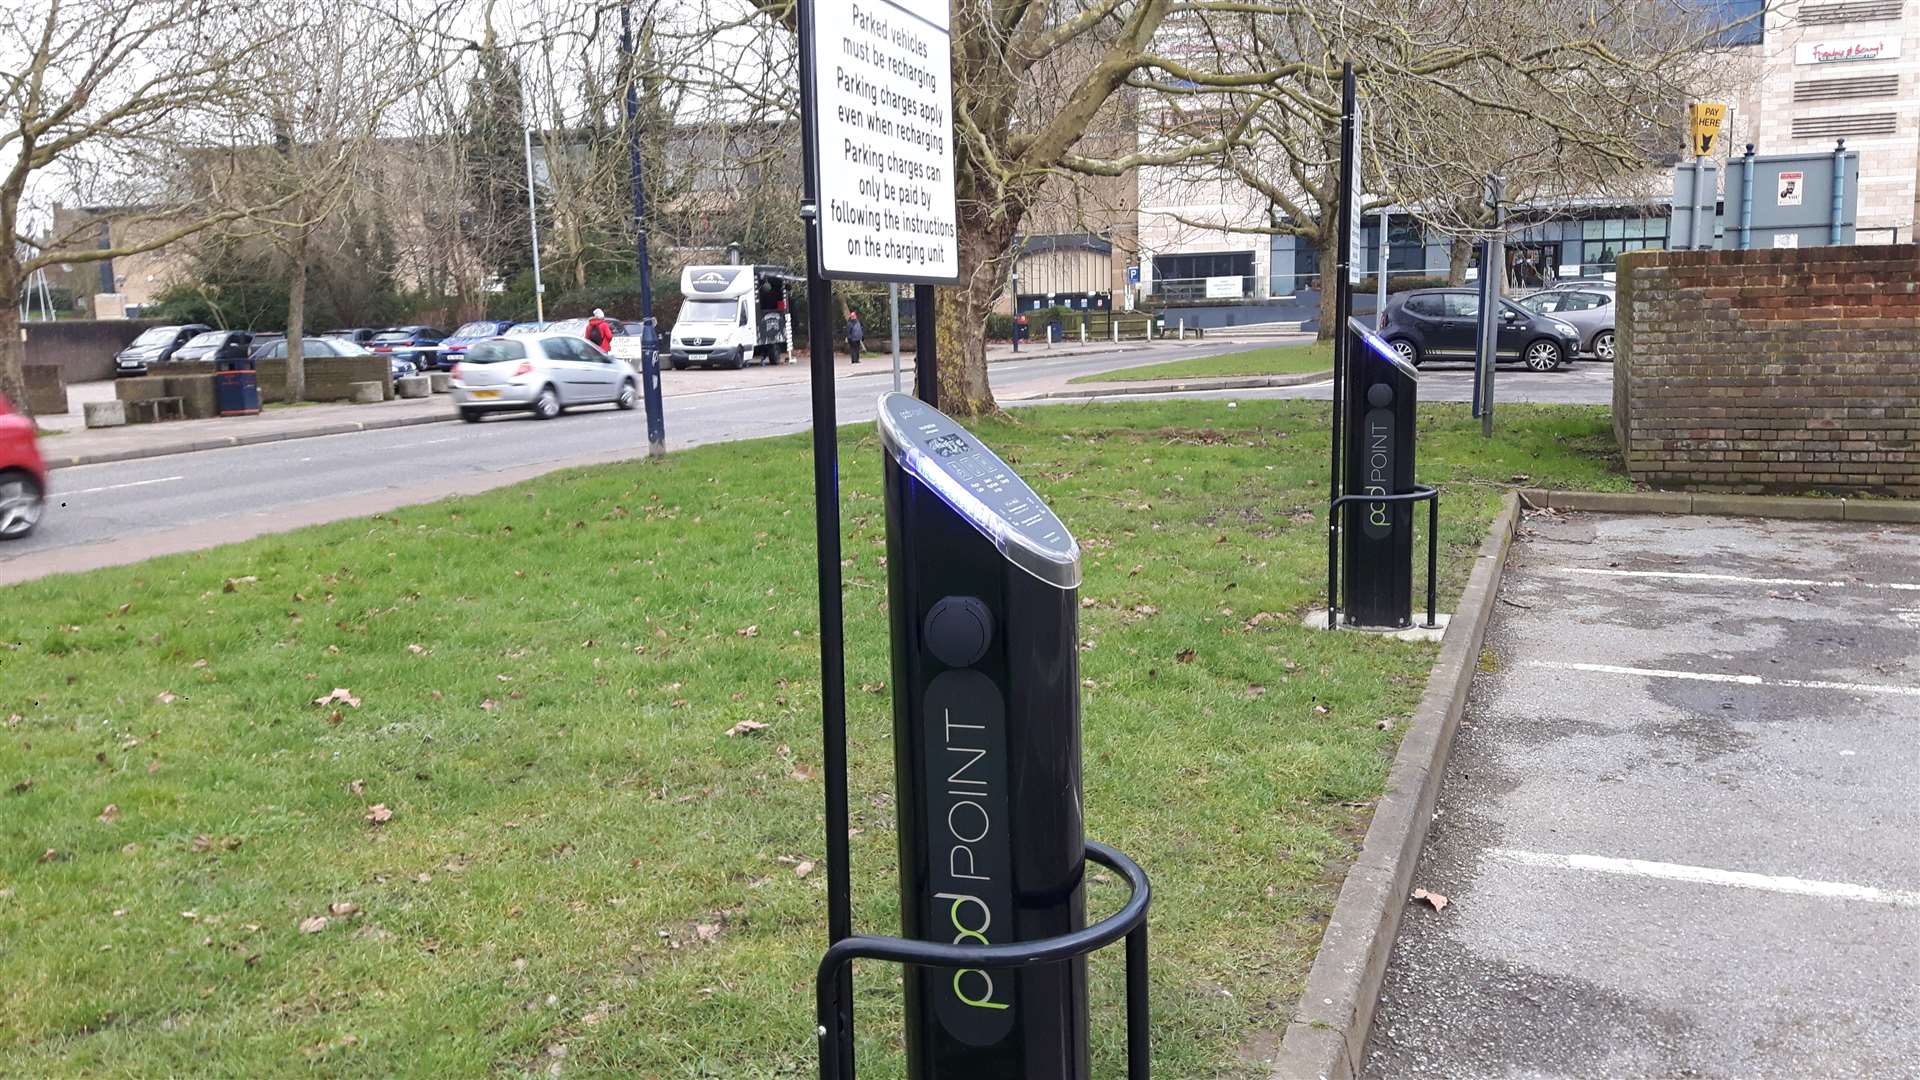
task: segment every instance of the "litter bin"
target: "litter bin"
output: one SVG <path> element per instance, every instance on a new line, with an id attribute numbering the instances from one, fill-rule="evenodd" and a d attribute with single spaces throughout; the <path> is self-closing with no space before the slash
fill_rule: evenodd
<path id="1" fill-rule="evenodd" d="M 257 371 L 253 360 L 245 356 L 226 356 L 217 360 L 214 378 L 217 410 L 220 416 L 258 415 L 262 411 Z"/>

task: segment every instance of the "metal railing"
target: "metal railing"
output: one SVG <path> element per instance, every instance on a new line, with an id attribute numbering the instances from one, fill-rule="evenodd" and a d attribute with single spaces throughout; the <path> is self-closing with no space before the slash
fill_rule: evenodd
<path id="1" fill-rule="evenodd" d="M 1336 525 L 1341 506 L 1350 502 L 1379 503 L 1429 501 L 1429 510 L 1427 564 L 1427 620 L 1423 628 L 1437 629 L 1437 595 L 1438 489 L 1415 483 L 1413 491 L 1399 494 L 1375 494 L 1359 493 L 1343 495 L 1331 501 L 1329 511 Z M 1345 530 L 1341 528 L 1329 528 L 1328 629 L 1336 629 L 1339 609 L 1338 574 L 1339 565 L 1338 546 Z"/>
<path id="2" fill-rule="evenodd" d="M 1086 843 L 1086 857 L 1121 874 L 1131 891 L 1127 902 L 1114 914 L 1092 926 L 1066 934 L 1031 941 L 981 946 L 966 946 L 879 936 L 849 936 L 832 943 L 820 962 L 816 977 L 816 1008 L 821 1080 L 855 1080 L 850 1073 L 843 1073 L 841 1062 L 852 1060 L 851 1033 L 839 1025 L 842 1014 L 851 1020 L 851 1009 L 843 1014 L 836 990 L 842 984 L 841 971 L 856 958 L 932 967 L 1005 970 L 1074 959 L 1098 950 L 1125 936 L 1127 1080 L 1150 1080 L 1150 1031 L 1146 920 L 1152 892 L 1144 871 L 1124 853 L 1094 840 Z"/>

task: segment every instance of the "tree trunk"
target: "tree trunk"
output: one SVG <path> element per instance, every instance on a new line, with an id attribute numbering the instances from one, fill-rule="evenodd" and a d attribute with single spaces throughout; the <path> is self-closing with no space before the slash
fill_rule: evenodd
<path id="1" fill-rule="evenodd" d="M 1327 230 L 1323 230 L 1322 236 L 1316 240 L 1320 282 L 1318 310 L 1318 340 L 1327 341 L 1332 340 L 1336 332 L 1338 290 L 1348 287 L 1339 274 L 1337 239 L 1329 236 Z"/>
<path id="2" fill-rule="evenodd" d="M 1455 237 L 1450 241 L 1448 277 L 1449 285 L 1458 286 L 1465 284 L 1467 269 L 1471 266 L 1473 255 L 1473 242 L 1465 237 Z"/>
<path id="3" fill-rule="evenodd" d="M 303 226 L 297 230 L 288 252 L 291 262 L 288 299 L 286 382 L 286 400 L 290 405 L 305 400 L 306 392 L 303 343 L 306 293 L 308 278 L 307 256 L 308 230 Z"/>
<path id="4" fill-rule="evenodd" d="M 997 412 L 987 373 L 987 321 L 1006 278 L 1005 260 L 1016 223 L 1009 214 L 995 221 L 963 201 L 957 239 L 961 285 L 937 290 L 937 332 L 940 410 L 954 416 L 967 417 Z"/>
<path id="5" fill-rule="evenodd" d="M 6 300 L 0 304 L 0 397 L 5 397 L 21 415 L 31 415 L 24 379 L 24 349 L 19 309 L 14 305 L 20 289 L 20 277 L 9 267 L 0 271 L 0 297 Z"/>

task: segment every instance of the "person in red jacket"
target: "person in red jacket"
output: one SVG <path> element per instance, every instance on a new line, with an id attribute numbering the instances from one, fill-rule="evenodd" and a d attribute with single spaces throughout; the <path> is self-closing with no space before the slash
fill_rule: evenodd
<path id="1" fill-rule="evenodd" d="M 595 308 L 583 334 L 588 341 L 603 351 L 610 351 L 614 334 L 611 325 L 606 319 L 603 309 Z"/>

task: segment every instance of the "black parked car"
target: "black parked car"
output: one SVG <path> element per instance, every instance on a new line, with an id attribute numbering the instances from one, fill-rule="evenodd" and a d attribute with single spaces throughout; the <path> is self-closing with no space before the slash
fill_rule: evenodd
<path id="1" fill-rule="evenodd" d="M 210 330 L 197 335 L 175 350 L 169 359 L 176 362 L 203 361 L 231 358 L 243 358 L 247 355 L 254 335 L 250 331 L 232 330 Z"/>
<path id="2" fill-rule="evenodd" d="M 139 376 L 147 374 L 149 365 L 170 359 L 179 348 L 195 337 L 212 329 L 204 324 L 154 326 L 142 333 L 115 356 L 115 376 Z"/>
<path id="3" fill-rule="evenodd" d="M 1381 335 L 1407 361 L 1418 366 L 1425 359 L 1470 359 L 1474 357 L 1480 302 L 1477 291 L 1470 289 L 1418 289 L 1390 298 Z M 1497 324 L 1497 357 L 1502 360 L 1518 359 L 1533 371 L 1551 371 L 1572 359 L 1581 346 L 1581 335 L 1571 324 L 1546 316 L 1532 313 L 1503 298 Z"/>

